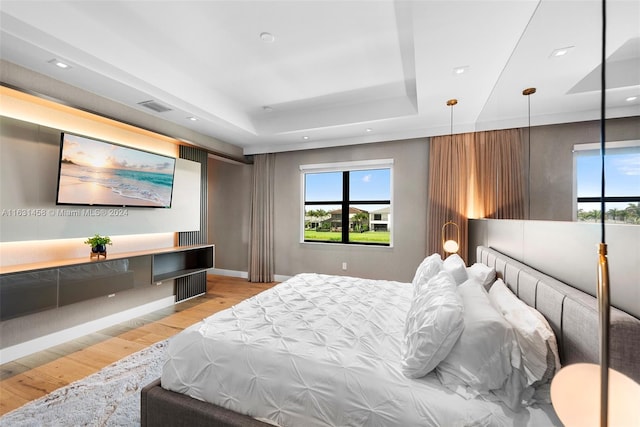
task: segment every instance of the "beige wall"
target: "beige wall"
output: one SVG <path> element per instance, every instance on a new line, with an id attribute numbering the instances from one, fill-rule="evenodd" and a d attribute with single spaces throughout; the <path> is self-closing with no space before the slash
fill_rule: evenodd
<path id="1" fill-rule="evenodd" d="M 411 280 L 419 263 L 425 256 L 427 165 L 428 146 L 425 139 L 418 139 L 345 147 L 281 153 L 276 153 L 275 200 L 275 270 L 277 275 L 291 276 L 301 272 L 313 272 L 405 281 Z M 352 245 L 300 243 L 301 219 L 301 182 L 299 166 L 305 164 L 378 159 L 394 158 L 393 194 L 394 212 L 394 244 L 393 248 Z M 248 250 L 249 206 L 252 166 L 235 164 L 210 159 L 209 168 L 210 214 L 209 222 L 211 243 L 216 244 L 216 269 L 244 272 L 248 271 Z M 347 271 L 342 270 L 342 262 L 347 262 Z"/>
<path id="2" fill-rule="evenodd" d="M 544 220 L 573 221 L 574 204 L 573 181 L 573 156 L 572 149 L 574 144 L 599 142 L 600 136 L 600 126 L 598 121 L 532 127 L 531 135 L 531 219 Z M 607 141 L 631 140 L 640 140 L 640 116 L 629 118 L 607 120 L 606 135 Z"/>
<path id="3" fill-rule="evenodd" d="M 216 269 L 229 270 L 240 272 L 248 272 L 248 250 L 249 228 L 250 196 L 252 165 L 236 163 L 209 158 L 208 167 L 209 217 L 208 221 L 209 242 L 216 245 L 215 264 Z"/>
<path id="4" fill-rule="evenodd" d="M 425 139 L 417 139 L 337 148 L 281 153 L 276 155 L 275 198 L 275 273 L 288 276 L 303 272 L 313 272 L 404 281 L 411 281 L 418 263 L 425 257 L 426 244 L 427 168 L 428 145 Z M 301 221 L 301 182 L 299 166 L 305 164 L 382 159 L 393 158 L 393 247 L 378 247 L 351 245 L 300 243 Z M 342 262 L 347 262 L 347 271 L 342 270 Z"/>

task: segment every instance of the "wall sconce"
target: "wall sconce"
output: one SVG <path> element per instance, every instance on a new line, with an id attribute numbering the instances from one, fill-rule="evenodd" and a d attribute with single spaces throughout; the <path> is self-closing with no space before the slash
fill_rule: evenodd
<path id="1" fill-rule="evenodd" d="M 447 221 L 443 226 L 441 232 L 442 242 L 442 246 L 445 253 L 445 258 L 448 254 L 457 253 L 459 249 L 460 233 L 458 225 L 451 221 Z M 447 239 L 446 237 L 451 234 L 451 230 L 446 230 L 451 228 L 455 229 L 456 234 L 455 239 Z"/>

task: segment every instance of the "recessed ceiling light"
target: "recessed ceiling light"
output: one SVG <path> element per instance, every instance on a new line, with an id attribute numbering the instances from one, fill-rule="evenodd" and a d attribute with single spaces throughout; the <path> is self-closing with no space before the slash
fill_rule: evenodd
<path id="1" fill-rule="evenodd" d="M 302 139 L 304 140 L 308 140 L 309 138 L 309 136 L 303 136 Z"/>
<path id="2" fill-rule="evenodd" d="M 458 75 L 460 75 L 466 73 L 470 68 L 470 66 L 461 66 L 453 68 L 453 74 Z"/>
<path id="3" fill-rule="evenodd" d="M 62 69 L 68 69 L 72 67 L 68 64 L 62 61 L 55 58 L 48 61 L 48 63 L 50 63 Z"/>
<path id="4" fill-rule="evenodd" d="M 263 42 L 268 43 L 273 43 L 275 40 L 275 38 L 271 33 L 267 32 L 263 32 L 260 34 L 260 38 Z"/>
<path id="5" fill-rule="evenodd" d="M 268 113 L 273 112 L 273 108 L 269 106 L 263 106 L 262 108 L 264 112 Z"/>
<path id="6" fill-rule="evenodd" d="M 196 117 L 190 116 L 192 117 L 187 117 L 188 120 L 193 121 L 197 121 L 198 119 Z"/>
<path id="7" fill-rule="evenodd" d="M 638 99 L 638 96 L 629 96 L 631 97 L 627 97 L 626 100 L 628 102 L 632 102 Z"/>
<path id="8" fill-rule="evenodd" d="M 366 132 L 368 133 L 373 131 L 374 130 L 370 128 L 366 128 L 365 131 Z"/>
<path id="9" fill-rule="evenodd" d="M 554 50 L 551 54 L 551 57 L 561 57 L 567 55 L 571 49 L 573 49 L 574 46 L 570 46 L 566 47 L 560 48 Z"/>

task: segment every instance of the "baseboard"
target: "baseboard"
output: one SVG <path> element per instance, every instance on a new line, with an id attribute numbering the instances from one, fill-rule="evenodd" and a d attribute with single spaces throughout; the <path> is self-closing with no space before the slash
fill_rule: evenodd
<path id="1" fill-rule="evenodd" d="M 5 348 L 0 349 L 0 363 L 3 364 L 15 360 L 60 344 L 98 331 L 106 328 L 176 304 L 174 295 L 120 312 L 98 319 L 28 341 Z"/>
<path id="2" fill-rule="evenodd" d="M 248 272 L 232 270 L 214 268 L 209 270 L 210 273 L 213 274 L 231 277 L 246 278 L 248 279 Z"/>
<path id="3" fill-rule="evenodd" d="M 208 271 L 212 274 L 220 275 L 229 277 L 233 277 L 244 278 L 248 279 L 248 272 L 232 270 L 214 268 Z M 282 282 L 292 277 L 290 276 L 282 275 L 274 274 L 274 280 L 278 282 Z"/>

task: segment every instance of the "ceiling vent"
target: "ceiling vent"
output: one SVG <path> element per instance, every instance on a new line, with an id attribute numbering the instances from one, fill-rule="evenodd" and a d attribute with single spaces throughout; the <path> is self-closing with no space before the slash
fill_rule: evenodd
<path id="1" fill-rule="evenodd" d="M 159 113 L 170 111 L 173 109 L 171 108 L 170 108 L 158 102 L 153 100 L 148 100 L 150 101 L 146 101 L 140 102 L 137 104 L 147 108 Z"/>

